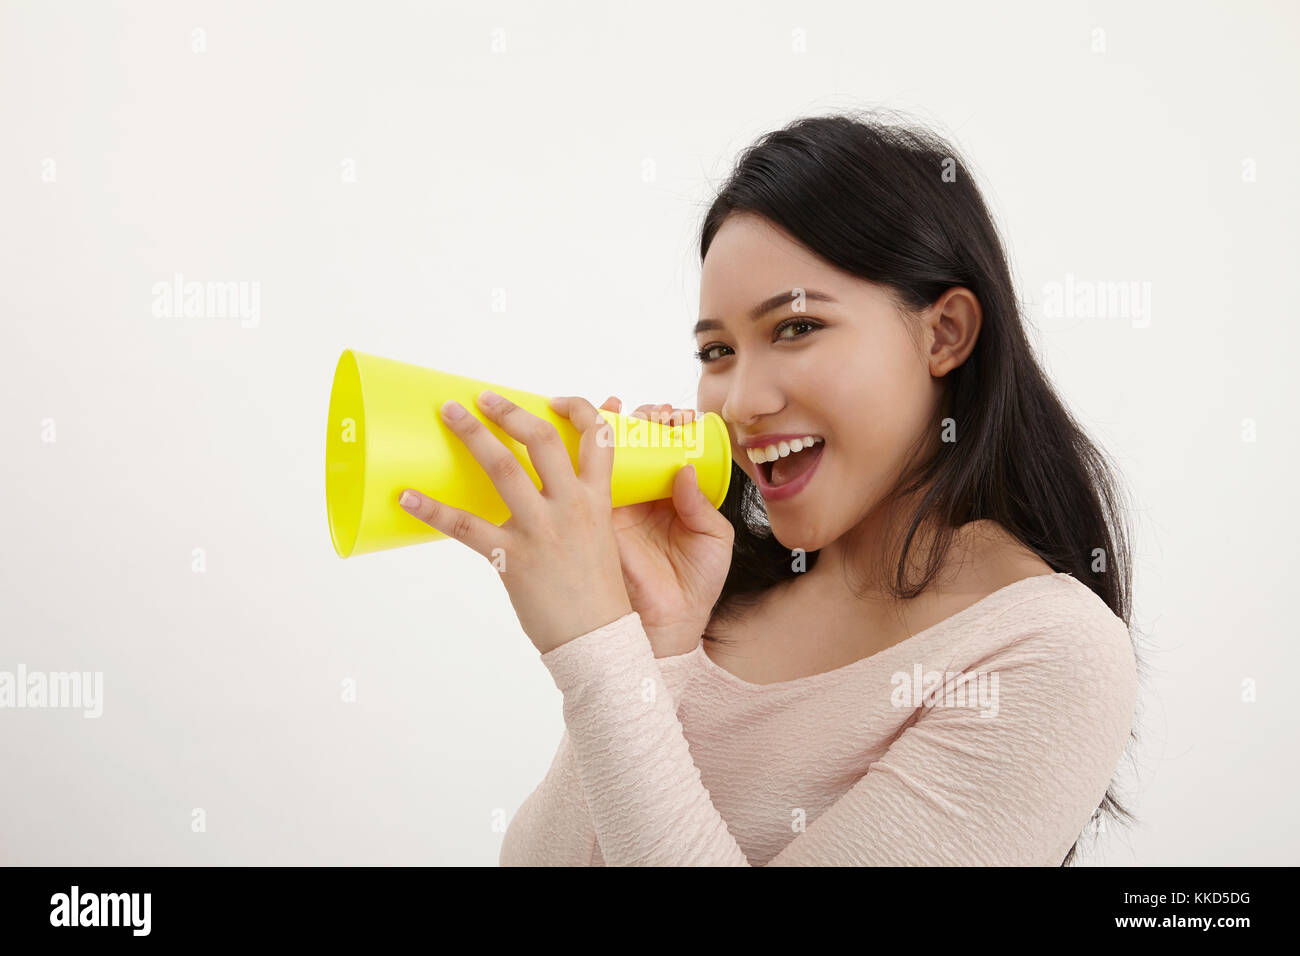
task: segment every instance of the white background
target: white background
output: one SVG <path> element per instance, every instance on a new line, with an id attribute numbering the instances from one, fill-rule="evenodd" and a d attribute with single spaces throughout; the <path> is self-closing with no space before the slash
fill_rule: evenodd
<path id="1" fill-rule="evenodd" d="M 1296 863 L 1295 567 L 1295 410 L 1298 116 L 1297 6 L 1259 0 L 1241 3 L 279 3 L 4 3 L 0 8 L 0 456 L 0 669 L 103 671 L 104 715 L 95 721 L 68 710 L 0 710 L 0 861 L 30 864 L 496 864 L 504 823 L 546 772 L 563 728 L 559 693 L 517 623 L 495 570 L 452 540 L 340 561 L 329 544 L 323 494 L 325 418 L 333 364 L 346 347 L 546 393 L 694 406 L 699 219 L 741 147 L 800 115 L 869 105 L 900 109 L 952 139 L 971 159 L 1009 244 L 1014 273 L 1046 365 L 1074 412 L 1119 463 L 1135 502 L 1137 623 L 1147 643 L 1138 748 L 1122 768 L 1139 829 L 1111 831 L 1085 861 L 1115 864 Z M 189 280 L 259 283 L 260 322 L 154 317 L 152 287 L 180 272 Z M 1044 317 L 1043 289 L 1064 279 L 1150 282 L 1151 322 Z M 356 680 L 357 702 L 340 701 L 342 680 Z M 191 831 L 193 809 L 206 811 L 207 832 Z"/>

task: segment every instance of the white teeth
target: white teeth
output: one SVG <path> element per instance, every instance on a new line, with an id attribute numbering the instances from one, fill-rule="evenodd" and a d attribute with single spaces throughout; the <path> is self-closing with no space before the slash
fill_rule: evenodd
<path id="1" fill-rule="evenodd" d="M 816 443 L 824 440 L 818 436 L 809 436 L 769 445 L 764 448 L 752 447 L 745 448 L 747 454 L 753 464 L 759 464 L 775 460 L 810 447 Z"/>

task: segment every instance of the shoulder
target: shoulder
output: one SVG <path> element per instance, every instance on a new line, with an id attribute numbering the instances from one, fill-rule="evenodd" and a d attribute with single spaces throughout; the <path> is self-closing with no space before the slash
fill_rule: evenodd
<path id="1" fill-rule="evenodd" d="M 970 798 L 970 819 L 983 821 L 981 827 L 1005 827 L 999 849 L 1044 863 L 1062 859 L 1103 799 L 1131 739 L 1136 717 L 1137 680 L 1128 628 L 1088 586 L 1064 573 L 1026 577 L 997 592 L 970 624 L 951 659 L 954 666 L 915 727 L 927 729 L 913 749 L 949 737 L 944 752 L 957 755 L 948 779 L 978 780 Z M 978 695 L 978 705 L 963 708 L 958 683 Z"/>
<path id="2" fill-rule="evenodd" d="M 1071 714 L 1084 725 L 1113 728 L 1118 740 L 1127 736 L 1136 712 L 1138 691 L 1137 661 L 1129 628 L 1089 586 L 1065 573 L 1024 579 L 1005 591 L 1009 598 L 978 635 L 983 666 L 992 668 L 1022 687 L 1033 687 L 1043 705 Z"/>
<path id="3" fill-rule="evenodd" d="M 1089 672 L 1094 679 L 1129 686 L 1135 681 L 1136 661 L 1128 627 L 1089 586 L 1067 574 L 1058 573 L 995 521 L 976 521 L 958 528 L 953 547 L 957 555 L 954 589 L 974 597 L 986 597 L 994 611 L 976 637 L 985 652 L 1005 658 L 1019 657 L 1043 662 L 1054 661 L 1088 684 Z"/>
<path id="4" fill-rule="evenodd" d="M 1033 551 L 999 523 L 988 519 L 982 519 L 959 526 L 954 533 L 951 561 L 956 579 L 964 590 L 989 593 L 1028 577 L 1051 574 L 1053 569 Z"/>
<path id="5" fill-rule="evenodd" d="M 994 621 L 999 629 L 1020 639 L 1032 638 L 1040 645 L 1064 644 L 1078 647 L 1085 651 L 1124 650 L 1131 656 L 1132 645 L 1128 627 L 1092 589 L 1071 575 L 1057 573 L 1021 579 L 1012 590 L 1016 597 Z"/>
<path id="6" fill-rule="evenodd" d="M 1041 625 L 1057 620 L 1060 628 L 1093 632 L 1112 638 L 1120 632 L 1128 642 L 1128 628 L 1088 586 L 1069 575 L 1058 573 L 1031 549 L 994 520 L 980 520 L 961 526 L 955 534 L 951 591 L 978 599 L 1003 594 L 1008 599 L 997 603 L 1010 612 L 1002 615 L 1006 623 L 1033 621 Z"/>

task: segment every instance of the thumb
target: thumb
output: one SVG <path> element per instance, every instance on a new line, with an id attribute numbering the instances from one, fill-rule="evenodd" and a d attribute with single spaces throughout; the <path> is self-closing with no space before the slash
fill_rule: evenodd
<path id="1" fill-rule="evenodd" d="M 675 477 L 673 489 L 673 503 L 679 517 L 688 530 L 696 533 L 715 534 L 719 531 L 719 521 L 726 522 L 726 520 L 703 493 L 698 484 L 696 472 L 693 465 L 687 465 L 679 469 Z"/>

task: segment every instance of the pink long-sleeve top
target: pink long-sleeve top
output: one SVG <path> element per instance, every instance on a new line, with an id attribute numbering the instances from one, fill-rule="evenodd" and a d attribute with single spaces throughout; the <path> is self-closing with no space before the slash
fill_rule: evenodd
<path id="1" fill-rule="evenodd" d="M 563 695 L 564 732 L 548 773 L 511 819 L 500 851 L 500 865 L 1059 865 L 1100 804 L 1132 729 L 1137 697 L 1136 661 L 1127 628 L 1090 589 L 1065 572 L 1020 579 L 896 645 L 837 669 L 789 681 L 753 685 L 722 668 L 699 647 L 682 655 L 656 659 L 636 611 L 539 656 Z"/>

